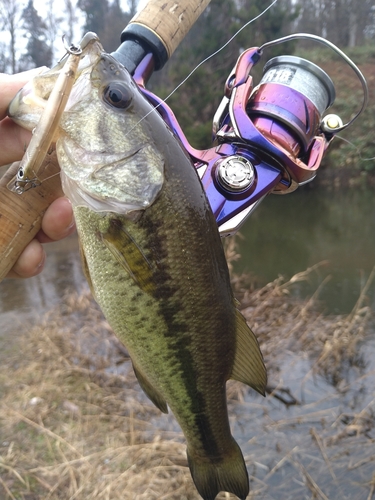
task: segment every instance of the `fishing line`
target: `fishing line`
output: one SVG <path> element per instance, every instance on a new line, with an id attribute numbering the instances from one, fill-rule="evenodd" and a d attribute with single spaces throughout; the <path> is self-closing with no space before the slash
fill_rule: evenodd
<path id="1" fill-rule="evenodd" d="M 49 176 L 41 180 L 40 183 L 41 184 L 50 179 L 56 176 L 60 175 L 60 171 L 58 172 L 56 172 L 56 173 Z"/>
<path id="2" fill-rule="evenodd" d="M 198 64 L 175 88 L 166 98 L 161 101 L 164 103 L 184 84 L 201 66 L 214 57 L 227 47 L 244 29 L 264 15 L 264 14 L 276 4 L 278 0 L 272 0 L 274 1 L 259 14 L 255 17 L 247 22 L 220 48 L 207 57 Z M 128 133 L 132 132 L 139 124 L 161 105 L 161 103 L 157 104 L 157 105 L 138 121 Z"/>
<path id="3" fill-rule="evenodd" d="M 356 151 L 359 158 L 363 161 L 371 161 L 375 160 L 375 156 L 370 158 L 363 158 L 361 152 L 362 154 L 362 150 L 359 148 L 353 143 L 347 139 L 339 135 L 337 135 L 334 137 L 340 139 L 348 144 L 353 147 Z"/>
<path id="4" fill-rule="evenodd" d="M 227 47 L 244 29 L 257 20 L 267 12 L 278 0 L 274 0 L 271 4 L 255 17 L 249 21 L 236 32 L 223 46 L 200 62 L 186 77 L 164 100 L 163 102 L 167 101 L 200 67 L 212 58 L 214 57 Z"/>

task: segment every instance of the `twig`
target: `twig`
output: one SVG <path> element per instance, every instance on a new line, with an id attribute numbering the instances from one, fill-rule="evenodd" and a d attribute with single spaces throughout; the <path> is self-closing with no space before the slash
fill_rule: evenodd
<path id="1" fill-rule="evenodd" d="M 9 408 L 8 407 L 8 411 L 12 413 L 19 418 L 32 427 L 48 435 L 59 442 L 63 443 L 71 449 L 71 450 L 82 458 L 83 458 L 83 455 L 73 446 L 67 441 L 63 438 L 47 428 L 44 427 L 28 418 L 16 411 Z"/>
<path id="2" fill-rule="evenodd" d="M 370 462 L 375 461 L 375 455 L 362 459 L 357 462 L 353 464 L 349 464 L 348 466 L 348 470 L 353 470 L 366 464 Z"/>
<path id="3" fill-rule="evenodd" d="M 0 476 L 0 485 L 1 483 L 6 492 L 12 500 L 16 500 L 16 499 L 13 495 L 9 489 L 6 484 Z"/>
<path id="4" fill-rule="evenodd" d="M 298 451 L 299 448 L 300 447 L 296 446 L 286 454 L 266 475 L 263 479 L 264 482 L 270 478 L 273 474 L 283 466 L 285 462 L 289 460 L 290 456 L 297 451 Z"/>
<path id="5" fill-rule="evenodd" d="M 330 462 L 326 453 L 324 449 L 324 446 L 320 437 L 317 433 L 314 427 L 310 430 L 312 436 L 316 441 L 327 466 L 334 481 L 337 485 L 337 478 L 333 470 Z"/>
<path id="6" fill-rule="evenodd" d="M 374 266 L 367 281 L 365 285 L 361 291 L 360 295 L 352 311 L 349 315 L 348 318 L 349 323 L 348 330 L 352 325 L 352 323 L 358 310 L 361 309 L 363 302 L 375 276 L 375 266 Z"/>
<path id="7" fill-rule="evenodd" d="M 375 475 L 374 473 L 372 479 L 371 484 L 371 488 L 369 494 L 367 498 L 367 500 L 372 500 L 373 495 L 375 490 Z"/>
<path id="8" fill-rule="evenodd" d="M 287 282 L 281 285 L 280 286 L 281 289 L 286 288 L 288 288 L 291 284 L 302 281 L 307 281 L 308 277 L 311 273 L 313 271 L 314 271 L 319 268 L 328 264 L 329 264 L 329 260 L 324 260 L 308 268 L 304 271 L 297 273 Z"/>
<path id="9" fill-rule="evenodd" d="M 6 470 L 7 470 L 16 476 L 19 481 L 25 485 L 27 485 L 26 484 L 24 480 L 17 471 L 13 468 L 3 463 L 0 463 L 0 467 Z"/>
<path id="10" fill-rule="evenodd" d="M 305 479 L 307 484 L 307 486 L 314 494 L 318 494 L 323 500 L 329 500 L 329 498 L 325 495 L 312 477 L 307 471 L 303 465 L 299 463 L 293 461 L 294 464 L 299 468 Z"/>

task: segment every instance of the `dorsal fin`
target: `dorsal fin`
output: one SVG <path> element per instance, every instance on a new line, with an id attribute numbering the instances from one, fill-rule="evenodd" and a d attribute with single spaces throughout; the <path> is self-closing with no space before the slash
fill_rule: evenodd
<path id="1" fill-rule="evenodd" d="M 235 359 L 232 372 L 230 378 L 246 384 L 254 389 L 261 394 L 265 396 L 265 390 L 267 382 L 267 373 L 257 339 L 247 324 L 245 319 L 241 313 L 236 309 L 236 350 Z"/>

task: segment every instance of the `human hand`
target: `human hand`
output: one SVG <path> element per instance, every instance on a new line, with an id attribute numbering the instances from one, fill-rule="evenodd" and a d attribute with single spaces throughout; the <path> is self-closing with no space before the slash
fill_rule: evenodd
<path id="1" fill-rule="evenodd" d="M 75 228 L 71 204 L 67 198 L 58 198 L 48 208 L 42 220 L 42 227 L 35 238 L 24 250 L 7 276 L 9 278 L 20 277 L 25 278 L 37 275 L 42 271 L 45 260 L 45 254 L 42 243 L 59 240 L 74 232 Z M 0 74 L 0 149 L 1 153 L 0 166 L 16 161 L 21 159 L 30 140 L 31 133 L 15 124 L 6 114 L 9 103 L 19 89 L 34 76 L 46 68 L 38 68 L 38 69 L 14 75 L 8 75 Z"/>

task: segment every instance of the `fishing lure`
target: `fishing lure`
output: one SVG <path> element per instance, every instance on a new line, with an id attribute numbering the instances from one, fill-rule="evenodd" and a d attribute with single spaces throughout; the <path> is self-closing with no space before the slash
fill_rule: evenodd
<path id="1" fill-rule="evenodd" d="M 41 184 L 41 182 L 38 177 L 38 171 L 52 143 L 74 83 L 78 66 L 82 52 L 82 48 L 72 45 L 68 46 L 64 41 L 64 45 L 67 52 L 63 70 L 60 72 L 52 91 L 47 101 L 39 122 L 35 128 L 30 142 L 20 163 L 17 174 L 10 187 L 20 194 Z"/>

